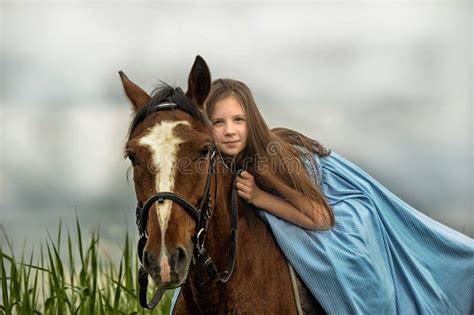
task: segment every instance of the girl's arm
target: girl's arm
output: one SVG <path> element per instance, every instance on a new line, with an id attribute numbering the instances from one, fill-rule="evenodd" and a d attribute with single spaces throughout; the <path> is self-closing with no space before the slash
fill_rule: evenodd
<path id="1" fill-rule="evenodd" d="M 331 226 L 331 219 L 325 207 L 303 196 L 285 185 L 281 185 L 281 187 L 275 187 L 288 201 L 260 189 L 256 184 L 252 175 L 244 170 L 237 181 L 238 195 L 248 202 L 294 224 L 310 230 L 328 230 Z"/>

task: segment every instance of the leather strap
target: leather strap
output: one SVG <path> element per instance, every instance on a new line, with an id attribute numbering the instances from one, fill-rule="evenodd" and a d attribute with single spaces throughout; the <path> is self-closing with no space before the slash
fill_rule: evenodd
<path id="1" fill-rule="evenodd" d="M 144 270 L 143 266 L 140 266 L 139 271 L 138 279 L 139 285 L 139 299 L 140 305 L 144 308 L 149 309 L 153 309 L 158 304 L 165 292 L 165 290 L 163 289 L 158 289 L 155 293 L 150 303 L 147 302 L 147 295 L 148 277 L 148 273 Z"/>

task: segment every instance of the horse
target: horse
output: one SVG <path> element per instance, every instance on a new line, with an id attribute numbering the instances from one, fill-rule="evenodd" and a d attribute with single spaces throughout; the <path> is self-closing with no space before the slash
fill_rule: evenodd
<path id="1" fill-rule="evenodd" d="M 132 163 L 134 184 L 137 201 L 137 222 L 140 231 L 139 254 L 142 265 L 141 279 L 146 287 L 149 275 L 161 291 L 181 287 L 181 293 L 175 307 L 175 314 L 297 314 L 302 312 L 296 302 L 289 267 L 270 230 L 256 212 L 245 210 L 244 202 L 237 197 L 234 185 L 235 175 L 228 167 L 213 143 L 212 128 L 203 110 L 205 100 L 209 92 L 211 83 L 210 71 L 204 59 L 197 55 L 189 74 L 187 91 L 164 84 L 149 95 L 120 71 L 120 75 L 125 93 L 131 103 L 134 117 L 129 127 L 129 134 L 125 146 L 125 155 Z M 315 305 L 309 313 L 316 314 L 325 312 L 315 300 Z M 142 306 L 154 306 L 159 298 L 154 298 L 154 303 L 146 305 L 146 288 Z"/>

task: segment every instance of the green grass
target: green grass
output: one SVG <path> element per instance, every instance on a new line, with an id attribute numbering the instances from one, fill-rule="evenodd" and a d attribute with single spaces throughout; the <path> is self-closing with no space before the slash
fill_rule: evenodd
<path id="1" fill-rule="evenodd" d="M 137 299 L 138 291 L 138 260 L 135 247 L 131 245 L 131 241 L 127 233 L 122 244 L 121 258 L 115 262 L 108 256 L 102 253 L 99 246 L 100 236 L 98 230 L 94 231 L 88 244 L 83 244 L 83 237 L 79 221 L 77 218 L 73 236 L 69 230 L 64 234 L 60 221 L 58 233 L 54 240 L 51 235 L 36 249 L 26 255 L 23 251 L 19 260 L 14 255 L 14 245 L 5 234 L 6 244 L 0 245 L 0 275 L 1 279 L 0 314 L 149 314 L 150 312 L 141 308 Z M 169 314 L 172 292 L 168 291 L 160 303 L 151 313 L 155 314 Z M 149 284 L 149 297 L 154 289 L 154 284 Z"/>

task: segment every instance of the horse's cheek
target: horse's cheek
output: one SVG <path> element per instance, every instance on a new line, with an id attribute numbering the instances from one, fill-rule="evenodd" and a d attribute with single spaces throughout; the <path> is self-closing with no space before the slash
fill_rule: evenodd
<path id="1" fill-rule="evenodd" d="M 137 199 L 143 203 L 147 200 L 148 197 L 154 193 L 154 180 L 153 175 L 149 173 L 144 171 L 141 167 L 134 167 L 134 176 L 135 190 L 137 197 Z"/>

